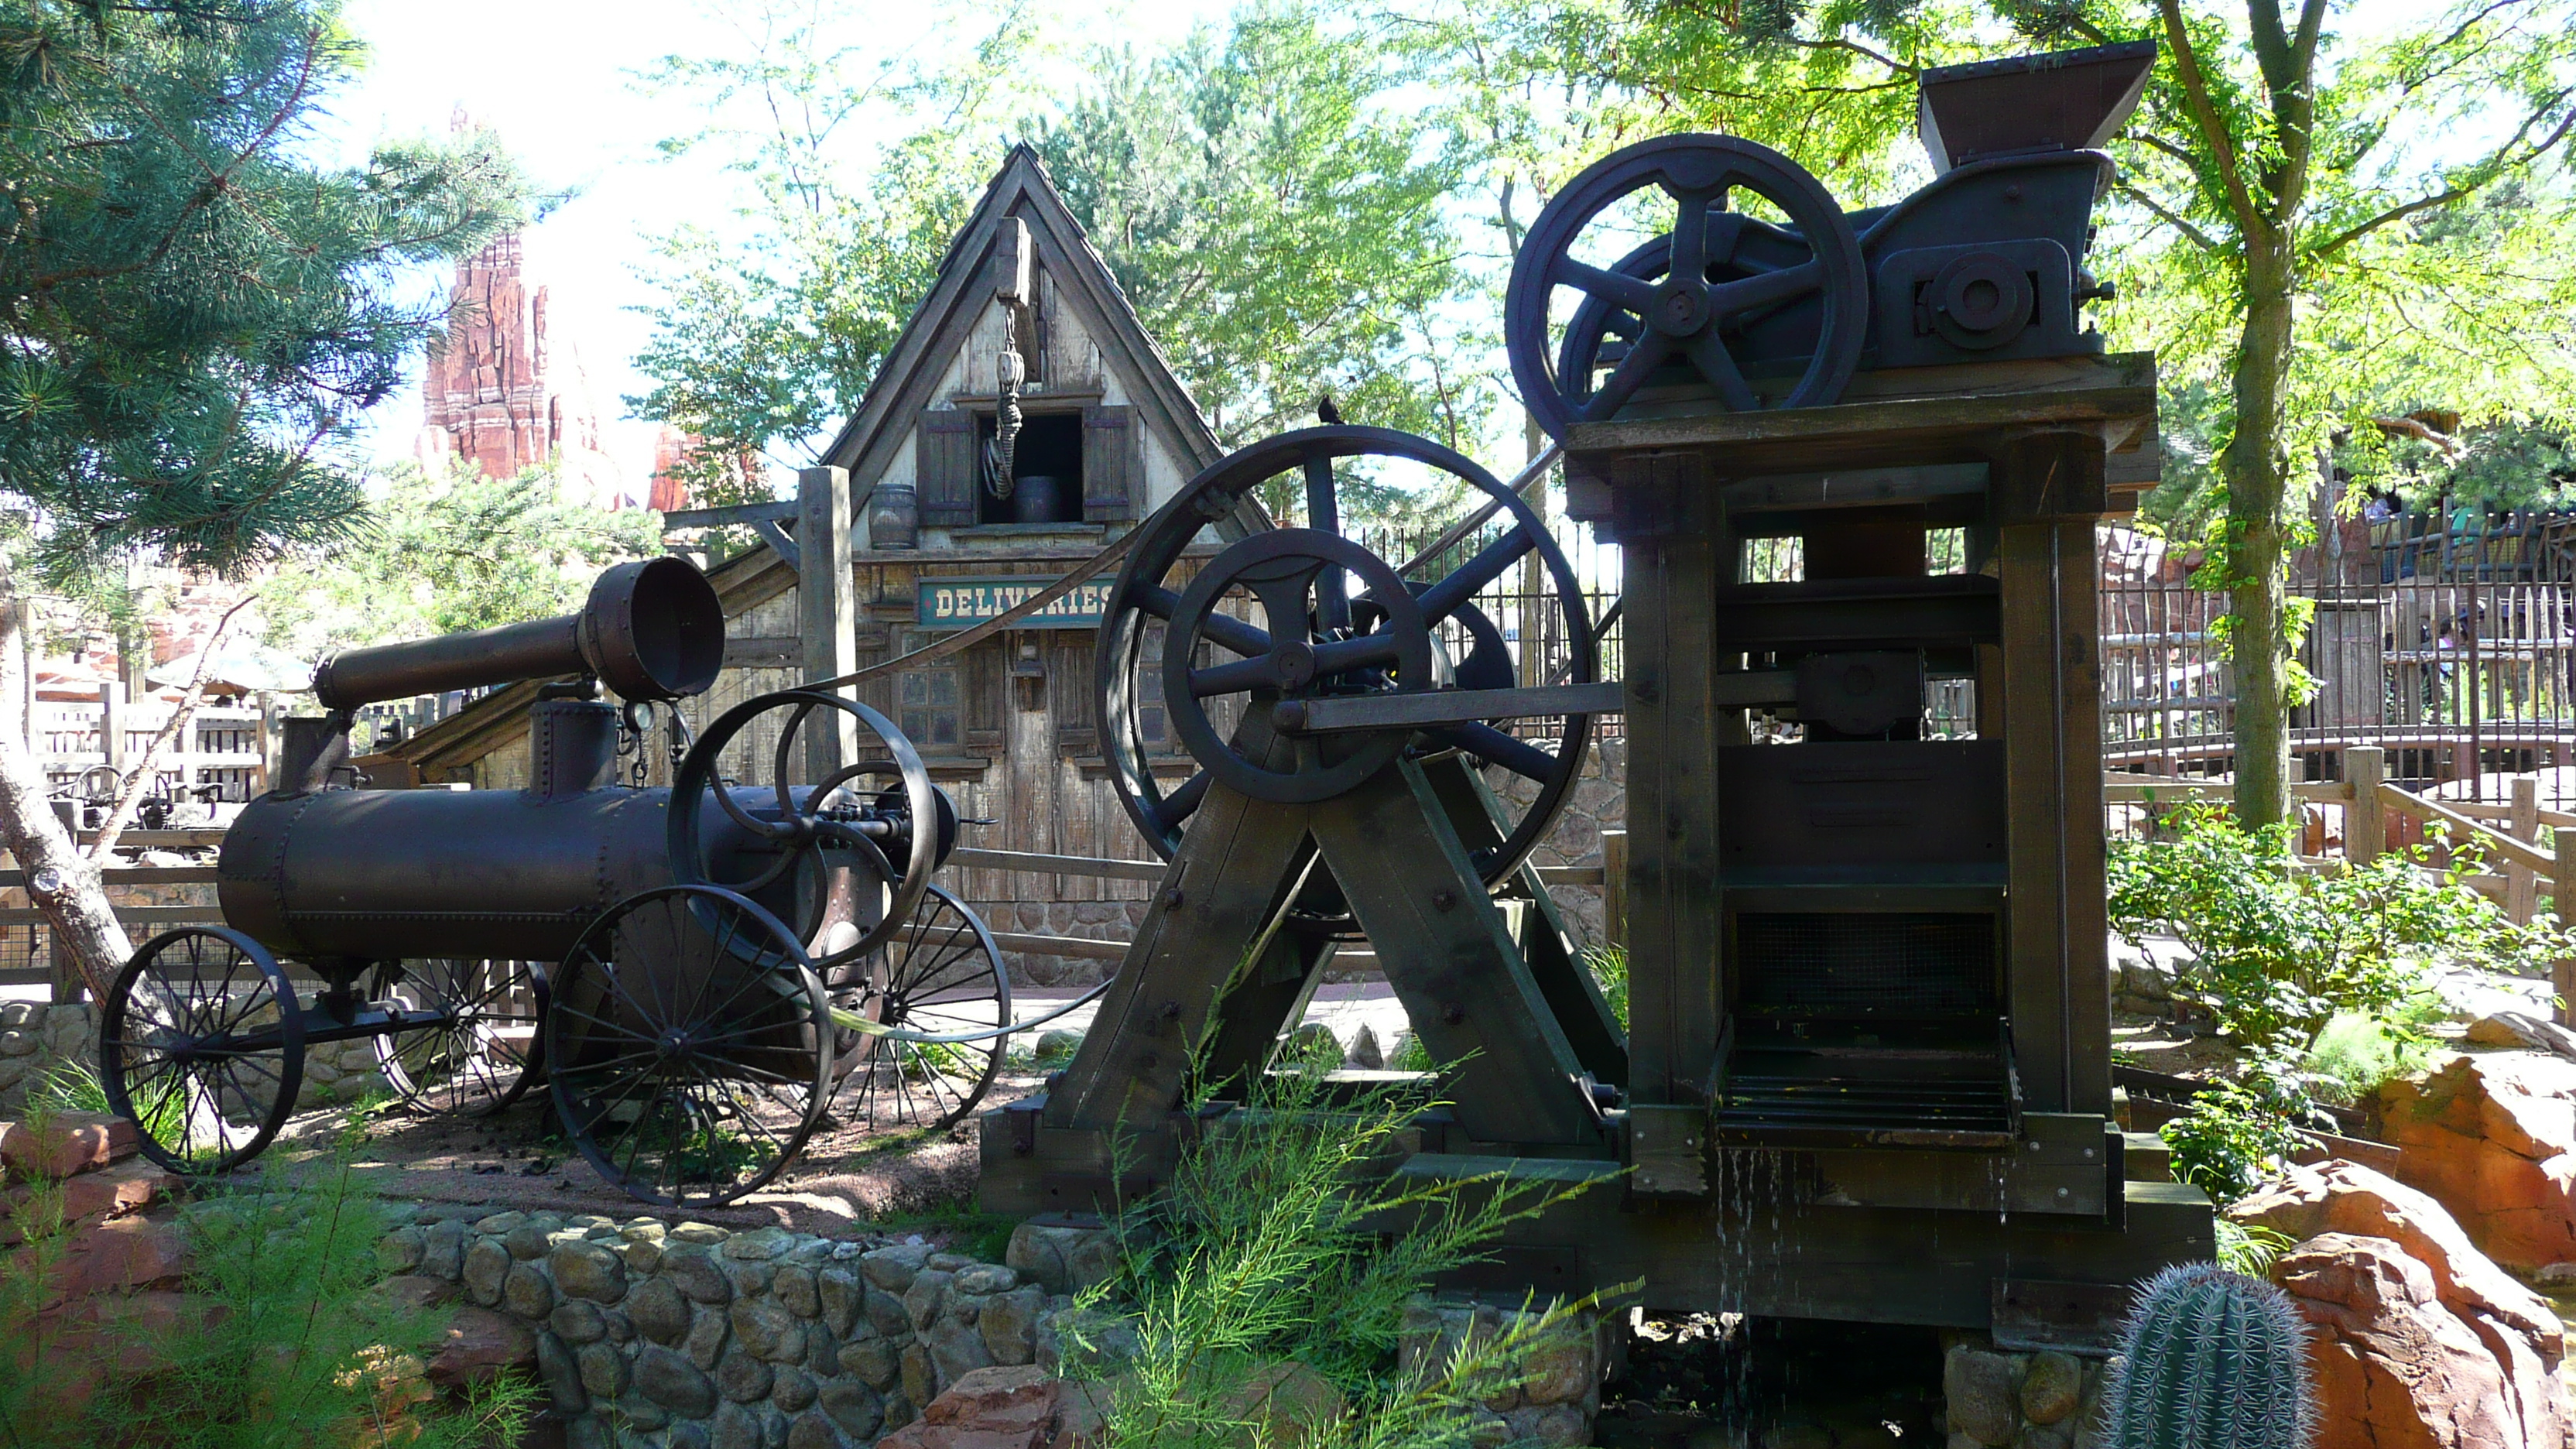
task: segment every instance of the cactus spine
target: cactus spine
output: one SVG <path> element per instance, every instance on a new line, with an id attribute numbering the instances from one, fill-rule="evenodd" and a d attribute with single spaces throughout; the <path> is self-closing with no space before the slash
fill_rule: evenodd
<path id="1" fill-rule="evenodd" d="M 2142 1286 L 2121 1335 L 2121 1355 L 2106 1387 L 2106 1441 L 2115 1449 L 2307 1449 L 2315 1415 L 2309 1389 L 2306 1326 L 2281 1290 L 2208 1262 L 2168 1267 Z"/>

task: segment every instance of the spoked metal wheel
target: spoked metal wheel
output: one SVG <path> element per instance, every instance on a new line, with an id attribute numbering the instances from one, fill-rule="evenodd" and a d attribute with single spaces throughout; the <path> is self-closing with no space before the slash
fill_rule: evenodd
<path id="1" fill-rule="evenodd" d="M 603 1177 L 648 1204 L 693 1207 L 722 1205 L 770 1182 L 801 1150 L 825 1108 L 831 1063 L 826 996 L 801 944 L 777 918 L 737 892 L 681 884 L 630 896 L 589 927 L 556 971 L 542 1034 L 552 1100 L 575 1147 Z"/>
<path id="2" fill-rule="evenodd" d="M 168 1169 L 194 1174 L 222 1174 L 265 1149 L 296 1104 L 304 1066 L 304 1023 L 294 989 L 274 956 L 244 935 L 218 927 L 188 927 L 156 936 L 137 951 L 112 985 L 102 1014 L 100 1051 L 104 1091 L 112 1110 L 137 1122 L 142 1154 Z"/>
<path id="3" fill-rule="evenodd" d="M 916 906 L 930 877 L 954 843 L 959 822 L 952 802 L 934 786 L 913 745 L 890 720 L 862 703 L 825 691 L 789 690 L 753 698 L 723 714 L 701 734 L 674 776 L 668 847 L 677 880 L 729 889 L 757 901 L 791 924 L 818 969 L 828 971 L 873 951 Z M 805 785 L 809 742 L 835 735 L 847 764 L 816 784 Z"/>
<path id="4" fill-rule="evenodd" d="M 984 923 L 945 888 L 932 883 L 907 923 L 877 953 L 848 967 L 831 992 L 836 1005 L 888 1028 L 923 1036 L 967 1035 L 987 1031 L 1011 1021 L 1010 989 L 998 949 Z M 874 1127 L 945 1129 L 964 1119 L 986 1093 L 1002 1065 L 1008 1039 L 1000 1035 L 974 1042 L 928 1043 L 891 1040 L 867 1032 L 842 1032 L 838 1095 L 854 1122 Z"/>
<path id="5" fill-rule="evenodd" d="M 374 1039 L 377 1067 L 408 1108 L 425 1115 L 484 1116 L 516 1103 L 540 1074 L 540 1029 L 548 987 L 545 973 L 534 962 L 484 959 L 432 959 L 384 963 L 373 972 L 370 995 L 387 1006 L 426 1019 L 423 1025 Z"/>
<path id="6" fill-rule="evenodd" d="M 1821 184 L 1786 156 L 1740 138 L 1686 133 L 1643 141 L 1602 159 L 1555 193 L 1518 250 L 1506 296 L 1506 344 L 1517 390 L 1539 425 L 1560 439 L 1574 423 L 1609 418 L 1668 367 L 1687 374 L 1731 410 L 1828 405 L 1838 399 L 1857 367 L 1868 329 L 1868 277 L 1853 226 Z M 1602 266 L 1584 260 L 1584 233 L 1598 221 L 1610 232 L 1618 215 L 1648 195 L 1672 210 L 1667 234 Z M 1563 339 L 1553 336 L 1559 289 L 1577 294 Z M 1784 227 L 1741 210 L 1744 199 L 1759 199 L 1787 219 Z"/>
<path id="7" fill-rule="evenodd" d="M 1206 469 L 1151 518 L 1114 586 L 1097 644 L 1100 732 L 1113 783 L 1148 846 L 1169 859 L 1213 783 L 1258 799 L 1295 803 L 1331 798 L 1403 752 L 1420 759 L 1452 753 L 1487 769 L 1524 804 L 1506 801 L 1500 839 L 1472 851 L 1480 878 L 1489 886 L 1512 874 L 1553 827 L 1581 770 L 1591 725 L 1588 714 L 1548 715 L 1534 731 L 1544 745 L 1482 718 L 1419 728 L 1309 733 L 1305 707 L 1329 699 L 1506 687 L 1513 675 L 1505 641 L 1472 600 L 1533 553 L 1542 564 L 1553 626 L 1570 650 L 1565 683 L 1594 683 L 1598 659 L 1590 616 L 1572 566 L 1532 506 L 1474 462 L 1430 440 L 1386 429 L 1338 425 L 1293 431 L 1247 446 Z M 1450 475 L 1495 502 L 1504 516 L 1487 542 L 1418 563 L 1414 578 L 1339 535 L 1339 467 L 1400 460 Z M 1311 528 L 1276 530 L 1236 543 L 1192 574 L 1182 555 L 1203 526 L 1273 477 L 1301 475 Z M 1157 770 L 1165 730 L 1201 769 L 1178 785 Z M 1309 884 L 1300 913 L 1334 920 L 1341 901 Z"/>

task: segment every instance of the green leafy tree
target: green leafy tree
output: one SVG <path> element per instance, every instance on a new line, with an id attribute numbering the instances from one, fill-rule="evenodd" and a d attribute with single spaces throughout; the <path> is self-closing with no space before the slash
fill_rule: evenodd
<path id="1" fill-rule="evenodd" d="M 303 146 L 311 120 L 360 59 L 329 0 L 148 7 L 67 0 L 0 0 L 0 186 L 8 198 L 0 252 L 0 504 L 15 517 L 7 587 L 80 589 L 142 555 L 179 567 L 226 572 L 343 536 L 360 498 L 345 447 L 354 415 L 393 392 L 403 358 L 439 326 L 439 313 L 409 300 L 400 281 L 417 267 L 464 255 L 531 209 L 524 183 L 487 134 L 382 146 L 360 166 L 318 165 Z M 0 730 L 0 837 L 37 883 L 30 892 L 100 995 L 129 948 L 90 861 L 55 823 L 28 743 Z M 26 689 L 14 638 L 0 637 L 0 699 Z M 0 635 L 14 634 L 16 610 L 0 607 Z"/>
<path id="2" fill-rule="evenodd" d="M 1493 393 L 1448 341 L 1459 329 L 1447 306 L 1467 284 L 1447 211 L 1462 173 L 1437 134 L 1426 142 L 1397 100 L 1409 72 L 1354 21 L 1307 5 L 1249 8 L 1222 31 L 1200 31 L 1164 54 L 1100 48 L 1075 58 L 1075 82 L 1056 95 L 1027 85 L 1049 53 L 1047 38 L 1010 17 L 965 49 L 886 59 L 836 38 L 859 29 L 846 10 L 773 9 L 740 27 L 740 55 L 667 59 L 648 79 L 658 92 L 699 102 L 710 122 L 668 149 L 718 151 L 746 181 L 755 241 L 734 244 L 700 229 L 665 238 L 653 340 L 637 361 L 656 385 L 629 405 L 700 434 L 716 459 L 753 453 L 800 461 L 816 437 L 853 412 L 1012 134 L 1029 139 L 1124 290 L 1223 440 L 1233 444 L 1311 420 L 1318 394 L 1330 394 L 1347 418 L 1467 440 L 1479 433 Z M 760 489 L 698 477 L 710 496 L 741 497 Z"/>
<path id="3" fill-rule="evenodd" d="M 1521 66 L 1615 89 L 1623 127 L 1724 129 L 1781 148 L 1830 180 L 1847 205 L 1883 200 L 1921 176 L 1898 142 L 1911 127 L 1913 82 L 1923 67 L 2046 45 L 2156 39 L 2162 52 L 2142 106 L 2115 149 L 2124 166 L 2106 234 L 2123 295 L 2106 324 L 2117 345 L 2159 350 L 2172 403 L 2204 405 L 2178 419 L 2180 433 L 2208 440 L 2207 477 L 2224 499 L 2215 576 L 2230 592 L 2237 688 L 2237 802 L 2249 821 L 2287 814 L 2285 717 L 2299 686 L 2282 574 L 2323 455 L 2336 436 L 2363 438 L 2370 419 L 2436 404 L 2484 420 L 2560 411 L 2572 385 L 2558 334 L 2568 301 L 2567 220 L 2559 170 L 2576 116 L 2576 17 L 2564 0 L 2487 0 L 2389 15 L 2380 34 L 2341 33 L 2352 8 L 2323 0 L 2108 0 L 1760 0 L 1660 0 L 1630 7 L 1605 0 L 1519 0 L 1479 29 Z"/>
<path id="4" fill-rule="evenodd" d="M 319 658 L 346 647 L 483 628 L 569 612 L 577 606 L 600 567 L 660 552 L 659 520 L 650 510 L 607 510 L 563 500 L 553 469 L 532 469 L 512 479 L 488 479 L 468 463 L 452 461 L 435 475 L 410 462 L 395 466 L 358 516 L 348 540 L 267 586 L 261 602 L 270 640 L 302 657 Z"/>

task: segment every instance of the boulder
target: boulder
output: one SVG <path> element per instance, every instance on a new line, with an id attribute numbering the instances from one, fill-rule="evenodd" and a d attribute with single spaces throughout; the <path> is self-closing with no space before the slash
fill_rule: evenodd
<path id="1" fill-rule="evenodd" d="M 920 1418 L 878 1441 L 878 1449 L 1040 1449 L 1055 1438 L 1062 1416 L 1059 1399 L 1070 1387 L 1032 1365 L 982 1368 L 964 1375 L 924 1407 Z"/>
<path id="2" fill-rule="evenodd" d="M 2465 1039 L 2471 1044 L 2491 1047 L 2531 1049 L 2551 1052 L 2563 1057 L 2576 1058 L 2576 1031 L 2521 1012 L 2501 1011 L 2479 1017 L 2468 1026 Z"/>
<path id="3" fill-rule="evenodd" d="M 538 1358 L 535 1334 L 515 1318 L 486 1309 L 468 1306 L 455 1309 L 427 1365 L 426 1376 L 431 1383 L 446 1389 L 481 1383 L 505 1371 L 534 1369 Z"/>
<path id="4" fill-rule="evenodd" d="M 2554 1365 L 2564 1352 L 2562 1324 L 2546 1303 L 2479 1252 L 2451 1214 L 2430 1197 L 2365 1166 L 2334 1159 L 2316 1166 L 2289 1166 L 2282 1178 L 2228 1208 L 2228 1216 L 2242 1224 L 2268 1227 L 2298 1242 L 2329 1231 L 2391 1240 L 2429 1269 L 2440 1300 L 2456 1314 L 2489 1316 L 2519 1332 Z"/>
<path id="5" fill-rule="evenodd" d="M 192 1265 L 184 1234 L 177 1224 L 140 1216 L 84 1224 L 69 1235 L 64 1254 L 54 1267 L 52 1301 L 139 1289 L 176 1287 Z"/>
<path id="6" fill-rule="evenodd" d="M 2273 1275 L 2316 1331 L 2310 1356 L 2320 1414 L 2313 1449 L 2377 1449 L 2397 1445 L 2442 1449 L 2564 1449 L 2564 1413 L 2536 1419 L 2521 1400 L 2530 1385 L 2497 1359 L 2479 1334 L 2441 1303 L 2432 1270 L 2391 1239 L 2327 1232 L 2296 1246 L 2276 1261 Z"/>
<path id="7" fill-rule="evenodd" d="M 1005 1263 L 1023 1277 L 1035 1280 L 1051 1294 L 1076 1293 L 1113 1277 L 1120 1265 L 1118 1241 L 1112 1232 L 1104 1227 L 1046 1223 L 1033 1219 L 1016 1227 L 1005 1250 Z"/>
<path id="8" fill-rule="evenodd" d="M 1228 1419 L 1251 1426 L 1238 1441 L 1248 1449 L 1256 1445 L 1291 1449 L 1313 1438 L 1330 1438 L 1329 1430 L 1350 1411 L 1341 1391 L 1308 1366 L 1289 1360 L 1260 1365 L 1227 1398 L 1223 1409 Z"/>
<path id="9" fill-rule="evenodd" d="M 57 1111 L 35 1121 L 0 1124 L 0 1160 L 15 1177 L 60 1179 L 120 1162 L 140 1151 L 133 1121 L 105 1114 Z"/>
<path id="10" fill-rule="evenodd" d="M 2451 1212 L 2485 1255 L 2510 1268 L 2531 1269 L 2576 1258 L 2576 1061 L 2518 1053 L 2458 1056 L 2425 1077 L 2393 1081 L 2381 1089 L 2382 1113 L 2388 1136 L 2401 1150 L 2396 1173 L 2402 1181 L 2431 1195 Z"/>

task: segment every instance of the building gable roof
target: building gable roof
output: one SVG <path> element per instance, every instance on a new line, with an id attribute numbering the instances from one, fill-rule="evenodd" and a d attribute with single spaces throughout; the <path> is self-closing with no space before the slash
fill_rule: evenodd
<path id="1" fill-rule="evenodd" d="M 945 254 L 931 291 L 908 320 L 855 414 L 823 454 L 822 463 L 849 469 L 860 496 L 873 485 L 919 413 L 939 400 L 935 393 L 950 360 L 964 345 L 993 297 L 996 240 L 1004 220 L 1017 217 L 1028 229 L 1038 265 L 1053 281 L 1059 307 L 1067 308 L 1100 350 L 1104 366 L 1119 375 L 1150 430 L 1177 442 L 1191 474 L 1219 459 L 1224 449 L 1048 176 L 1037 153 L 1025 143 L 1015 145 Z M 1247 527 L 1266 527 L 1266 520 L 1244 519 Z"/>

